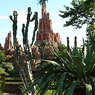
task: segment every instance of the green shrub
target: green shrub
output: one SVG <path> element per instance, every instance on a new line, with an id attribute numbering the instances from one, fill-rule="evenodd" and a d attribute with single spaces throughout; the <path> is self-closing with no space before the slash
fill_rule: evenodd
<path id="1" fill-rule="evenodd" d="M 0 69 L 0 76 L 2 74 L 6 74 L 5 69 L 4 70 L 1 66 Z"/>
<path id="2" fill-rule="evenodd" d="M 8 62 L 2 62 L 2 64 L 0 65 L 3 70 L 5 70 L 6 73 L 11 74 L 13 73 L 14 69 L 14 67 L 12 63 Z"/>
<path id="3" fill-rule="evenodd" d="M 4 52 L 0 50 L 0 64 L 6 60 L 6 58 Z"/>
<path id="4" fill-rule="evenodd" d="M 2 76 L 0 75 L 0 95 L 1 95 L 1 93 L 3 93 L 5 89 L 4 86 L 4 80 L 2 80 Z"/>

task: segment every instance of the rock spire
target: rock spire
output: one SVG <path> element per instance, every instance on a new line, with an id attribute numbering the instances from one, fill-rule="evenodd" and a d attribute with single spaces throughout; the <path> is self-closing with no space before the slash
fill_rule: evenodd
<path id="1" fill-rule="evenodd" d="M 36 41 L 41 41 L 48 40 L 51 41 L 49 40 L 56 42 L 61 43 L 60 35 L 57 33 L 53 33 L 52 27 L 52 23 L 49 17 L 49 13 L 46 12 L 46 5 L 45 2 L 42 6 L 42 17 L 39 21 L 39 25 L 37 34 L 36 39 Z"/>

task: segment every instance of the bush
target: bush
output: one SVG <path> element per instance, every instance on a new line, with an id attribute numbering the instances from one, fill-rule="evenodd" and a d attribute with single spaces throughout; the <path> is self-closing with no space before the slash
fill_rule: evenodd
<path id="1" fill-rule="evenodd" d="M 6 73 L 11 74 L 14 72 L 14 67 L 12 63 L 6 62 L 4 62 L 0 65 L 3 70 L 5 70 Z"/>
<path id="2" fill-rule="evenodd" d="M 1 66 L 0 69 L 0 76 L 2 74 L 6 74 L 5 69 L 4 70 Z"/>
<path id="3" fill-rule="evenodd" d="M 6 59 L 4 52 L 0 50 L 0 63 L 4 62 Z"/>
<path id="4" fill-rule="evenodd" d="M 0 76 L 0 95 L 2 95 L 2 93 L 3 93 L 5 89 L 4 84 L 4 79 L 3 81 L 1 74 Z"/>

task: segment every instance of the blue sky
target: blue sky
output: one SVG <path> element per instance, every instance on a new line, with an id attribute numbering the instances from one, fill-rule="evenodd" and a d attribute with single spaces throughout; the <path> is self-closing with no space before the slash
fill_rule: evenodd
<path id="1" fill-rule="evenodd" d="M 32 12 L 35 13 L 33 12 L 37 11 L 39 15 L 39 18 L 41 18 L 41 6 L 42 5 L 38 4 L 38 0 L 9 0 L 5 1 L 7 0 L 2 0 L 0 3 L 0 42 L 3 46 L 4 45 L 5 39 L 5 38 L 10 30 L 11 32 L 12 30 L 12 23 L 10 19 L 9 18 L 10 15 L 12 15 L 12 13 L 15 9 L 17 11 L 19 15 L 18 16 L 18 33 L 17 37 L 19 41 L 20 45 L 22 42 L 22 38 L 21 29 L 22 23 L 25 23 L 26 22 L 27 8 L 30 7 L 31 7 Z M 53 30 L 56 34 L 57 31 L 59 33 L 61 37 L 62 43 L 66 45 L 66 40 L 67 36 L 70 37 L 70 45 L 73 46 L 74 40 L 74 36 L 77 36 L 78 38 L 78 46 L 82 44 L 82 38 L 85 38 L 86 30 L 84 25 L 82 29 L 74 29 L 74 27 L 63 27 L 63 25 L 67 19 L 64 19 L 60 17 L 59 16 L 60 13 L 59 10 L 65 10 L 64 7 L 64 5 L 71 6 L 70 3 L 73 0 L 59 0 L 61 1 L 55 0 L 49 0 L 47 3 L 47 12 L 51 13 L 50 14 L 50 18 L 52 21 L 52 26 Z M 30 23 L 29 34 L 29 42 L 31 42 L 32 36 L 33 26 L 33 22 L 31 25 Z"/>

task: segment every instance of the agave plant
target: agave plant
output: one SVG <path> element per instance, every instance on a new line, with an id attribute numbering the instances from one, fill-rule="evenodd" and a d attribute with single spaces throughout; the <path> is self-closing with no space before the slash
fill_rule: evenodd
<path id="1" fill-rule="evenodd" d="M 51 95 L 95 95 L 95 72 L 94 74 L 95 66 L 95 62 L 93 58 L 94 58 L 93 51 L 93 47 L 94 46 L 90 47 L 88 42 L 87 49 L 86 49 L 87 51 L 85 56 L 83 52 L 84 51 L 84 47 L 83 45 L 83 50 L 79 50 L 77 47 L 76 38 L 75 39 L 75 44 L 74 48 L 69 50 L 69 51 L 63 49 L 62 45 L 59 45 L 59 51 L 55 49 L 53 45 L 52 46 L 51 51 L 53 54 L 53 59 L 49 60 L 42 60 L 47 63 L 43 64 L 42 64 L 38 66 L 39 72 L 38 70 L 36 77 L 35 75 L 35 80 L 33 84 L 31 84 L 27 90 L 24 92 L 26 92 L 30 89 L 35 85 L 38 87 L 38 91 L 37 95 L 43 95 L 45 94 L 47 90 L 53 90 L 53 94 Z"/>

